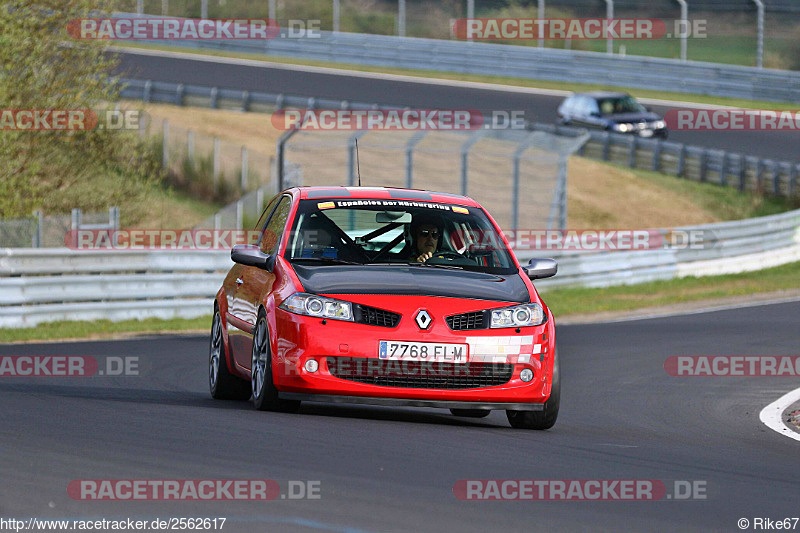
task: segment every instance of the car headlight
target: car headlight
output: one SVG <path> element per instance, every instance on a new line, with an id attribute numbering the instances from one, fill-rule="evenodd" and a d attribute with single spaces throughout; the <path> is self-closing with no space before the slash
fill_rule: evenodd
<path id="1" fill-rule="evenodd" d="M 536 303 L 491 310 L 491 315 L 490 328 L 501 328 L 514 327 L 535 326 L 544 323 L 546 319 L 542 306 Z"/>
<path id="2" fill-rule="evenodd" d="M 348 321 L 353 321 L 352 305 L 350 302 L 342 301 L 306 293 L 295 293 L 284 301 L 279 307 L 285 310 L 300 315 Z"/>
<path id="3" fill-rule="evenodd" d="M 614 124 L 613 129 L 616 131 L 624 133 L 629 132 L 633 130 L 633 124 L 621 123 L 619 124 Z"/>
<path id="4" fill-rule="evenodd" d="M 653 124 L 654 129 L 662 129 L 666 128 L 666 124 L 664 120 L 657 120 L 659 121 L 655 121 Z"/>

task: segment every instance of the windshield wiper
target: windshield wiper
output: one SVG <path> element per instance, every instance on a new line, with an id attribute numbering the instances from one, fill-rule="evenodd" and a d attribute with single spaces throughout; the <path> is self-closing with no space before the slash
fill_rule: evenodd
<path id="1" fill-rule="evenodd" d="M 303 261 L 317 262 L 331 264 L 335 264 L 358 265 L 362 266 L 365 264 L 360 262 L 350 261 L 335 258 L 315 257 L 298 257 L 296 258 L 290 259 L 290 262 Z"/>

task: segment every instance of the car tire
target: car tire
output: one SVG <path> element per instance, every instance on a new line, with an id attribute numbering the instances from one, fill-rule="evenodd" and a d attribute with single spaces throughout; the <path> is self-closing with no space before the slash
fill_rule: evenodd
<path id="1" fill-rule="evenodd" d="M 218 309 L 215 309 L 211 328 L 209 352 L 209 388 L 212 397 L 216 399 L 247 401 L 251 395 L 250 383 L 231 374 L 228 368 L 224 351 L 221 316 Z"/>
<path id="2" fill-rule="evenodd" d="M 257 410 L 268 411 L 294 412 L 298 410 L 300 401 L 283 400 L 279 399 L 277 389 L 274 384 L 272 374 L 272 360 L 266 316 L 263 310 L 259 312 L 253 336 L 253 343 L 251 359 L 251 391 L 254 405 Z"/>
<path id="3" fill-rule="evenodd" d="M 553 383 L 550 396 L 544 404 L 544 409 L 541 411 L 523 411 L 507 410 L 506 412 L 509 423 L 513 428 L 520 429 L 545 430 L 553 427 L 557 419 L 560 401 L 560 379 L 559 360 L 557 348 L 554 353 Z"/>
<path id="4" fill-rule="evenodd" d="M 483 418 L 487 416 L 491 413 L 491 410 L 485 409 L 450 409 L 450 411 L 454 416 L 474 418 Z"/>

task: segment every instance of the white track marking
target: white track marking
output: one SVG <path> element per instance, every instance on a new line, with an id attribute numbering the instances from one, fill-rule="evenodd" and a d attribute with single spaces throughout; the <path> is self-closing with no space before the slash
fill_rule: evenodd
<path id="1" fill-rule="evenodd" d="M 795 432 L 785 425 L 782 419 L 782 414 L 786 408 L 800 399 L 800 387 L 786 394 L 765 407 L 760 413 L 759 419 L 769 428 L 787 437 L 800 441 L 800 433 Z"/>
<path id="2" fill-rule="evenodd" d="M 566 97 L 574 91 L 547 89 L 498 84 L 422 77 L 351 70 L 336 68 L 277 63 L 269 61 L 205 55 L 197 53 L 191 53 L 110 46 L 108 51 L 136 55 L 160 57 L 265 68 L 374 79 L 421 84 L 469 88 L 521 94 L 529 94 Z M 678 108 L 709 109 L 740 109 L 727 106 L 670 100 L 646 98 L 637 98 L 644 104 L 668 106 Z"/>

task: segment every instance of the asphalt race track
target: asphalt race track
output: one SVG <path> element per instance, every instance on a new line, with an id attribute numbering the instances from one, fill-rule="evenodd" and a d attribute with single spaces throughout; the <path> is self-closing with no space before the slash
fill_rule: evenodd
<path id="1" fill-rule="evenodd" d="M 499 90 L 376 79 L 344 73 L 340 74 L 309 72 L 293 69 L 251 66 L 142 55 L 134 53 L 120 53 L 119 72 L 128 77 L 166 82 L 272 93 L 283 93 L 295 95 L 432 109 L 522 110 L 526 121 L 552 123 L 556 118 L 556 109 L 564 97 Z M 764 158 L 800 163 L 800 153 L 796 149 L 800 131 L 771 132 L 723 131 L 671 131 L 669 140 L 682 143 Z M 662 115 L 675 106 L 651 105 L 653 110 Z"/>
<path id="2" fill-rule="evenodd" d="M 299 414 L 257 413 L 249 403 L 213 401 L 207 391 L 207 338 L 179 336 L 113 341 L 0 346 L 0 355 L 75 355 L 139 357 L 139 376 L 75 378 L 0 378 L 0 477 L 0 517 L 107 518 L 228 517 L 223 531 L 650 531 L 738 531 L 737 519 L 760 517 L 779 519 L 799 516 L 798 443 L 772 431 L 759 422 L 759 409 L 799 385 L 794 378 L 668 377 L 662 365 L 670 355 L 797 355 L 799 302 L 666 318 L 557 328 L 563 384 L 561 415 L 554 429 L 544 432 L 512 430 L 501 411 L 481 420 L 459 419 L 442 410 L 304 404 Z M 256 502 L 138 501 L 93 502 L 70 499 L 65 488 L 77 479 L 275 479 L 285 494 L 289 481 L 320 481 L 321 499 Z M 454 496 L 453 485 L 463 479 L 662 479 L 670 494 L 675 480 L 706 482 L 706 500 L 505 502 L 461 501 Z"/>

